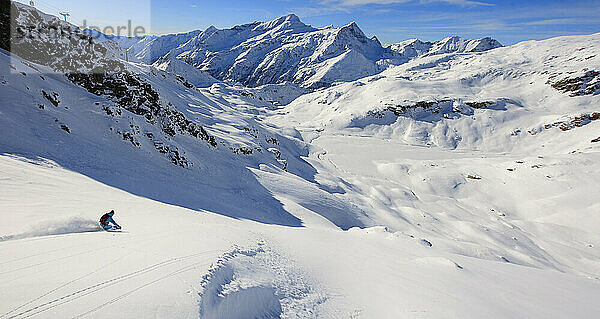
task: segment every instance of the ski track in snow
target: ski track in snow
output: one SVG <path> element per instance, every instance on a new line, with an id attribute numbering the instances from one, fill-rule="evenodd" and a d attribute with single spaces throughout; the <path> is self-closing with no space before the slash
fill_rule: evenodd
<path id="1" fill-rule="evenodd" d="M 106 281 L 101 282 L 67 294 L 47 302 L 38 304 L 23 311 L 17 312 L 20 309 L 67 286 L 77 280 L 75 280 L 64 284 L 2 315 L 2 317 L 7 316 L 10 318 L 28 318 L 45 312 L 53 308 L 94 293 L 120 283 L 131 278 L 177 263 L 208 252 L 201 252 L 201 253 L 170 259 Z M 98 306 L 80 315 L 73 317 L 75 318 L 90 314 L 108 305 L 124 298 L 138 290 L 142 289 L 158 281 L 172 277 L 180 273 L 194 268 L 201 264 L 206 264 L 206 260 L 200 262 L 192 263 L 173 272 L 137 287 Z M 96 270 L 77 279 L 84 278 L 96 272 Z M 110 263 L 117 262 L 117 260 Z"/>

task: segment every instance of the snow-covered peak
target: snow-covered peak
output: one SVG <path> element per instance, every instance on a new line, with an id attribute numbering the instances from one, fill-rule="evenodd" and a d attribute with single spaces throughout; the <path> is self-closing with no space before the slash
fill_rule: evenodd
<path id="1" fill-rule="evenodd" d="M 357 24 L 357 23 L 353 21 L 348 24 L 340 28 L 339 29 L 338 33 L 341 34 L 347 34 L 361 39 L 366 37 L 364 33 Z"/>
<path id="2" fill-rule="evenodd" d="M 390 49 L 408 58 L 448 53 L 457 53 L 482 52 L 503 46 L 498 41 L 489 37 L 471 40 L 456 36 L 451 36 L 435 42 L 424 42 L 416 38 L 403 41 L 389 46 Z"/>
<path id="3" fill-rule="evenodd" d="M 375 36 L 371 37 L 371 40 L 377 42 L 381 47 L 382 45 L 378 38 L 376 37 L 378 36 Z"/>
<path id="4" fill-rule="evenodd" d="M 403 41 L 399 43 L 393 44 L 389 48 L 405 57 L 409 58 L 416 57 L 423 54 L 427 53 L 431 48 L 432 44 L 428 42 L 422 42 L 421 40 L 414 38 L 416 39 L 411 39 Z"/>
<path id="5" fill-rule="evenodd" d="M 261 23 L 253 29 L 259 31 L 266 31 L 276 29 L 295 29 L 304 30 L 309 26 L 305 24 L 301 21 L 297 15 L 293 14 L 288 14 L 290 15 L 283 16 L 270 21 Z"/>
<path id="6" fill-rule="evenodd" d="M 486 37 L 472 42 L 472 46 L 468 48 L 467 47 L 467 52 L 480 52 L 490 50 L 495 48 L 502 47 L 502 44 L 496 40 L 491 38 L 492 37 Z"/>
<path id="7" fill-rule="evenodd" d="M 290 81 L 307 88 L 317 82 L 320 86 L 332 84 L 330 82 L 322 82 L 324 78 L 350 80 L 380 71 L 377 61 L 394 55 L 390 50 L 383 48 L 376 38 L 368 39 L 354 21 L 340 28 L 314 28 L 301 22 L 297 15 L 291 14 L 269 21 L 237 26 L 227 29 L 209 28 L 178 48 L 173 48 L 160 62 L 176 58 L 208 72 L 217 79 L 236 81 L 248 86 L 256 86 Z M 355 66 L 359 72 L 348 73 L 341 68 L 336 68 L 335 75 L 329 73 L 335 65 L 342 62 L 352 64 L 351 59 L 360 64 Z M 359 54 L 344 55 L 349 51 L 355 51 Z"/>
<path id="8" fill-rule="evenodd" d="M 428 54 L 458 53 L 465 52 L 480 52 L 485 51 L 503 46 L 499 42 L 493 39 L 488 37 L 480 39 L 471 40 L 456 36 L 451 36 L 453 37 L 448 37 L 440 41 L 435 42 L 432 47 Z"/>
<path id="9" fill-rule="evenodd" d="M 218 30 L 215 26 L 212 25 L 210 26 L 202 32 L 205 33 L 213 33 Z"/>

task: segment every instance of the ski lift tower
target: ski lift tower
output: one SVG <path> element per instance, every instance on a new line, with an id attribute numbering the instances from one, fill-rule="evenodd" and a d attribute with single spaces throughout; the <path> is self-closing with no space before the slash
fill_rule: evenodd
<path id="1" fill-rule="evenodd" d="M 64 16 L 65 21 L 67 21 L 67 17 L 71 15 L 67 12 L 60 12 L 59 14 L 63 16 Z"/>

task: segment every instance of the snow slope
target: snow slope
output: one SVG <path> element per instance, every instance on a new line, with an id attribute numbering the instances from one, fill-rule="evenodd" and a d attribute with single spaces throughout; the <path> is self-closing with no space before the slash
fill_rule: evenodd
<path id="1" fill-rule="evenodd" d="M 83 33 L 87 34 L 99 42 L 115 42 L 123 51 L 128 50 L 130 60 L 147 64 L 151 64 L 166 54 L 171 50 L 185 43 L 203 31 L 197 30 L 188 32 L 162 35 L 160 36 L 152 35 L 148 35 L 133 37 L 110 35 L 105 34 L 95 29 L 84 29 Z"/>
<path id="2" fill-rule="evenodd" d="M 600 288 L 599 187 L 598 99 L 600 35 L 564 37 L 477 52 L 477 45 L 446 41 L 456 52 L 427 55 L 422 51 L 413 60 L 375 75 L 310 93 L 290 81 L 249 88 L 212 79 L 202 71 L 177 60 L 161 59 L 156 64 L 126 63 L 117 56 L 106 55 L 109 43 L 91 41 L 69 25 L 25 5 L 14 4 L 16 26 L 33 25 L 31 36 L 15 39 L 10 53 L 0 48 L 0 204 L 5 222 L 0 225 L 0 318 L 133 318 L 413 318 L 515 317 L 538 318 L 596 318 Z M 339 54 L 339 34 L 360 39 L 353 23 L 342 29 L 313 29 L 288 16 L 274 21 L 237 27 L 224 32 L 211 28 L 198 35 L 222 40 L 206 43 L 242 46 L 251 34 L 256 44 L 282 34 L 291 38 L 312 34 L 327 45 L 316 47 L 333 57 L 321 60 L 312 68 L 314 79 L 339 80 L 353 60 L 370 59 L 380 49 L 358 46 Z M 101 232 L 96 219 L 113 208 L 122 232 Z M 56 24 L 74 39 L 46 37 L 46 31 Z M 224 55 L 222 63 L 247 63 Z"/>
<path id="3" fill-rule="evenodd" d="M 213 84 L 219 82 L 207 73 L 198 69 L 197 69 L 190 65 L 178 60 L 174 59 L 159 63 L 154 65 L 157 69 L 180 76 L 195 87 L 197 88 L 204 87 L 209 87 Z"/>
<path id="4" fill-rule="evenodd" d="M 240 95 L 236 89 L 217 83 L 207 89 L 198 89 L 181 76 L 165 72 L 148 65 L 127 63 L 102 56 L 103 43 L 87 47 L 87 37 L 71 46 L 58 47 L 60 53 L 70 57 L 67 74 L 59 73 L 64 64 L 59 61 L 38 59 L 57 69 L 32 64 L 14 55 L 9 57 L 6 52 L 0 52 L 0 61 L 7 66 L 1 88 L 8 108 L 2 118 L 3 135 L 0 144 L 4 152 L 42 157 L 53 160 L 62 166 L 138 195 L 189 208 L 209 208 L 230 217 L 248 219 L 291 226 L 301 226 L 303 221 L 288 212 L 258 181 L 253 169 L 290 172 L 299 176 L 299 185 L 324 198 L 324 203 L 334 202 L 340 209 L 333 214 L 321 208 L 320 212 L 343 223 L 342 227 L 363 226 L 370 222 L 358 208 L 314 187 L 313 182 L 314 169 L 300 157 L 308 154 L 309 146 L 293 137 L 286 137 L 276 129 L 260 122 L 271 103 Z M 12 49 L 27 55 L 32 46 L 37 47 L 34 58 L 43 50 L 53 50 L 54 46 L 36 42 L 37 36 L 14 42 Z M 37 23 L 36 30 L 46 30 L 46 20 L 38 20 L 29 7 L 19 5 L 25 9 L 15 18 Z M 67 53 L 81 47 L 86 54 L 81 57 Z M 188 185 L 183 189 L 172 189 L 164 185 Z M 80 74 L 80 69 L 94 71 Z"/>
<path id="5" fill-rule="evenodd" d="M 596 141 L 600 116 L 597 106 L 599 101 L 596 70 L 600 68 L 600 34 L 586 36 L 557 38 L 544 41 L 531 41 L 482 53 L 439 55 L 417 59 L 374 76 L 301 96 L 270 119 L 274 124 L 297 127 L 306 141 L 323 149 L 312 153 L 310 162 L 318 168 L 317 181 L 329 185 L 366 210 L 376 222 L 421 238 L 458 254 L 598 277 L 597 228 L 600 222 L 596 200 L 598 193 L 596 170 L 599 145 Z"/>
<path id="6" fill-rule="evenodd" d="M 149 64 L 153 63 L 173 49 L 183 45 L 201 33 L 201 30 L 189 31 L 191 32 L 164 35 L 153 38 L 146 38 L 146 41 L 140 41 L 134 44 L 129 48 L 135 58 L 144 63 Z"/>
<path id="7" fill-rule="evenodd" d="M 303 228 L 293 228 L 229 219 L 207 211 L 195 211 L 150 200 L 116 189 L 42 159 L 27 159 L 4 155 L 0 159 L 1 205 L 12 213 L 8 223 L 2 223 L 1 233 L 29 234 L 29 238 L 0 242 L 0 254 L 4 257 L 0 268 L 0 310 L 2 318 L 43 318 L 66 317 L 120 318 L 143 317 L 176 318 L 247 318 L 248 313 L 260 318 L 344 318 L 353 317 L 376 318 L 418 317 L 430 318 L 493 317 L 563 318 L 567 317 L 594 318 L 598 310 L 595 296 L 600 294 L 599 281 L 551 271 L 466 257 L 420 244 L 420 240 L 379 228 L 355 229 L 345 232 L 324 225 L 310 224 Z M 116 219 L 125 226 L 122 232 L 110 233 L 72 226 L 71 231 L 60 235 L 38 233 L 33 236 L 30 225 L 37 229 L 71 225 L 78 219 L 93 220 L 108 207 L 116 209 Z"/>

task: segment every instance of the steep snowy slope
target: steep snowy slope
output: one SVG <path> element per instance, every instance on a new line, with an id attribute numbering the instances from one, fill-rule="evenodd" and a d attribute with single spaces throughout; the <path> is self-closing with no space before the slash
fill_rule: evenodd
<path id="1" fill-rule="evenodd" d="M 128 48 L 135 58 L 140 61 L 147 64 L 152 64 L 171 50 L 180 46 L 186 43 L 201 33 L 201 30 L 190 31 L 190 32 L 174 34 L 168 34 L 153 38 L 146 38 L 145 41 L 139 41 Z"/>
<path id="2" fill-rule="evenodd" d="M 198 88 L 203 87 L 208 87 L 215 83 L 220 82 L 214 78 L 207 73 L 196 68 L 186 63 L 175 59 L 171 59 L 164 62 L 153 64 L 158 69 L 181 77 L 194 86 Z"/>
<path id="3" fill-rule="evenodd" d="M 147 64 L 151 64 L 166 54 L 171 50 L 185 43 L 203 31 L 197 30 L 183 33 L 169 34 L 159 36 L 153 35 L 147 35 L 136 37 L 132 37 L 111 35 L 107 35 L 95 29 L 84 29 L 83 33 L 87 34 L 99 42 L 115 42 L 123 51 L 128 50 L 129 57 L 130 61 L 141 62 Z"/>
<path id="4" fill-rule="evenodd" d="M 55 68 L 50 69 L 1 52 L 0 57 L 8 72 L 1 86 L 6 110 L 2 120 L 3 134 L 0 141 L 3 151 L 52 159 L 61 165 L 135 194 L 190 208 L 210 208 L 227 216 L 295 226 L 301 226 L 301 220 L 283 209 L 281 203 L 259 184 L 255 174 L 247 168 L 261 168 L 271 171 L 288 171 L 302 177 L 299 186 L 314 187 L 309 190 L 324 198 L 324 203 L 333 203 L 341 208 L 332 213 L 319 206 L 314 208 L 344 228 L 369 223 L 360 209 L 318 189 L 310 182 L 315 170 L 299 157 L 307 152 L 308 146 L 299 141 L 285 137 L 260 123 L 258 117 L 269 102 L 255 107 L 253 98 L 240 96 L 234 104 L 224 99 L 225 92 L 238 92 L 227 87 L 200 91 L 181 76 L 163 72 L 150 66 L 130 64 L 103 56 L 103 44 L 91 42 L 84 34 L 81 40 L 71 42 L 58 38 L 39 41 L 51 23 L 59 23 L 57 18 L 41 17 L 35 9 L 14 3 L 16 27 L 21 23 L 31 23 L 39 33 L 14 40 L 11 50 Z M 176 189 L 164 185 L 187 185 Z M 52 60 L 52 54 L 66 58 Z M 71 54 L 73 50 L 82 51 L 81 55 Z M 250 212 L 243 207 L 255 207 Z"/>

